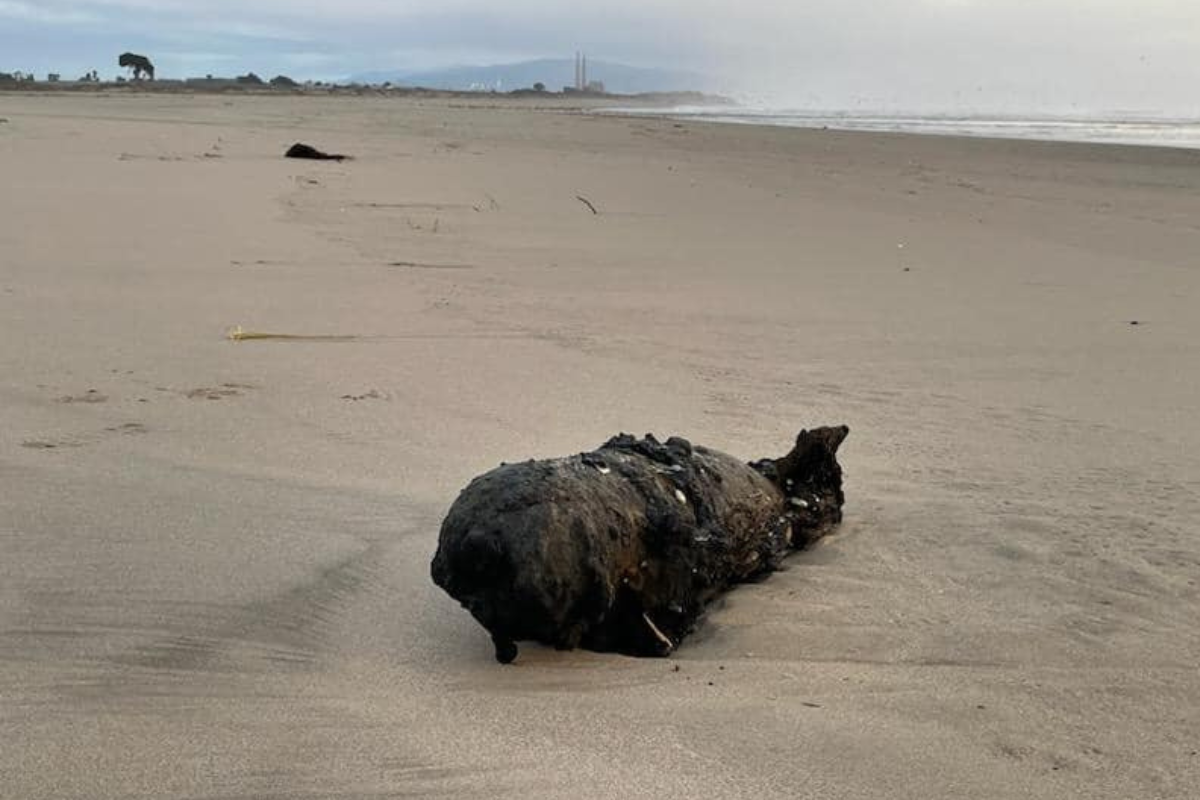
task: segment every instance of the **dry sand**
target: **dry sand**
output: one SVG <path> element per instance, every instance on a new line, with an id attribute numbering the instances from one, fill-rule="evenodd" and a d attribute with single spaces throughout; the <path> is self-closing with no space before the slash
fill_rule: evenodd
<path id="1" fill-rule="evenodd" d="M 709 126 L 425 102 L 346 98 L 0 96 L 0 486 L 0 796 L 6 798 L 463 797 L 638 798 L 1193 798 L 1200 783 L 1200 313 L 1200 153 Z M 800 426 L 847 422 L 848 517 L 841 533 L 764 583 L 736 590 L 671 661 L 524 648 L 516 667 L 496 666 L 486 634 L 427 578 L 440 517 L 470 477 L 505 460 L 580 452 L 618 431 L 680 434 L 749 459 L 783 452 Z M 295 140 L 359 157 L 346 165 L 286 161 L 279 156 Z M 233 325 L 251 330 L 340 339 L 228 342 Z"/>

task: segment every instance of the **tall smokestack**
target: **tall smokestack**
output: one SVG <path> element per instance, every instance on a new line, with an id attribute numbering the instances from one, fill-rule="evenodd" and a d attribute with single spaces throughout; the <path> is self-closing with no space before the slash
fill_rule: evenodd
<path id="1" fill-rule="evenodd" d="M 588 86 L 587 65 L 587 57 L 585 53 L 582 57 L 582 72 L 581 89 L 586 90 Z"/>
<path id="2" fill-rule="evenodd" d="M 575 80 L 574 85 L 577 90 L 581 88 L 581 80 L 582 76 L 581 65 L 581 53 L 577 50 L 575 61 Z"/>

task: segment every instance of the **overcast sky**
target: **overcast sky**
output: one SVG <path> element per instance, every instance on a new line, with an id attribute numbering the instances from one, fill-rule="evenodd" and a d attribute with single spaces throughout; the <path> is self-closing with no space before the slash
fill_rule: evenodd
<path id="1" fill-rule="evenodd" d="M 94 68 L 107 77 L 117 73 L 116 54 L 127 49 L 150 55 L 164 77 L 255 71 L 265 77 L 283 72 L 298 78 L 335 78 L 366 70 L 401 70 L 567 56 L 582 47 L 596 59 L 697 70 L 713 75 L 718 87 L 750 99 L 794 107 L 1088 112 L 1124 109 L 1200 116 L 1200 0 L 690 0 L 610 0 L 592 3 L 531 0 L 0 0 L 0 71 L 60 71 L 70 78 Z"/>

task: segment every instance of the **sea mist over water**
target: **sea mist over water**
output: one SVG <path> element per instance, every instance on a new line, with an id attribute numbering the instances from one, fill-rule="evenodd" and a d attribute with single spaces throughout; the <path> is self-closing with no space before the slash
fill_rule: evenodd
<path id="1" fill-rule="evenodd" d="M 710 89 L 738 102 L 736 109 L 675 109 L 678 115 L 730 122 L 855 130 L 1200 147 L 1200 33 L 1200 4 L 1151 0 L 1135 5 L 1108 0 L 1047 0 L 1038 4 L 1006 0 L 886 0 L 873 4 L 850 0 L 836 7 L 819 1 L 801 8 L 762 10 L 757 40 L 733 23 L 720 48 L 713 51 L 709 72 L 716 77 Z"/>
<path id="2" fill-rule="evenodd" d="M 725 19 L 723 31 L 713 31 L 709 62 L 724 91 L 751 107 L 775 109 L 836 109 L 861 113 L 1029 116 L 1200 118 L 1200 4 L 1178 0 L 1043 0 L 1034 3 L 1023 0 L 815 0 L 773 8 L 755 3 L 741 19 Z"/>

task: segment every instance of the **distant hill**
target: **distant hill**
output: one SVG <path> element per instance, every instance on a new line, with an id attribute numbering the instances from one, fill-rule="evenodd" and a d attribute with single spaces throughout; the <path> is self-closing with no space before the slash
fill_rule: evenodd
<path id="1" fill-rule="evenodd" d="M 450 90 L 493 89 L 507 91 L 531 87 L 540 81 L 552 92 L 574 84 L 574 59 L 545 59 L 517 63 L 483 66 L 466 66 L 414 73 L 379 71 L 362 73 L 348 77 L 349 82 L 369 84 L 390 83 L 394 85 Z M 697 73 L 684 71 L 637 67 L 604 61 L 588 61 L 588 80 L 604 82 L 607 92 L 624 94 L 710 89 L 711 80 Z"/>

